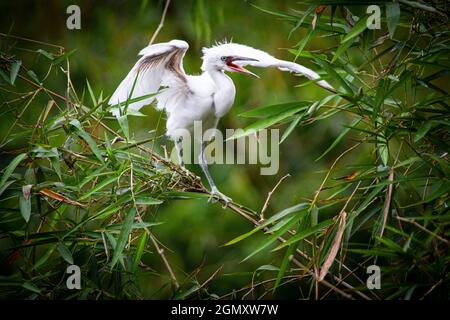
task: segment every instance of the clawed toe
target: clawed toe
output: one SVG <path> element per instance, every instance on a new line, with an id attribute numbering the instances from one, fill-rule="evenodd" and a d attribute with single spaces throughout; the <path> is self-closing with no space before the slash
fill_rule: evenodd
<path id="1" fill-rule="evenodd" d="M 225 208 L 229 205 L 227 204 L 233 200 L 222 193 L 216 188 L 212 188 L 209 199 L 208 200 L 209 203 L 215 203 L 218 201 L 222 201 L 223 203 L 222 209 L 223 208 Z"/>

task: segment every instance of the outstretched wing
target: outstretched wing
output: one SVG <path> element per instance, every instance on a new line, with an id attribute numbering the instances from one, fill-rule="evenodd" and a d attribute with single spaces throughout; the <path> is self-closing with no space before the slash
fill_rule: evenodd
<path id="1" fill-rule="evenodd" d="M 283 71 L 288 71 L 300 75 L 304 76 L 311 80 L 317 80 L 321 77 L 314 71 L 299 64 L 292 62 L 278 59 L 263 51 L 248 46 L 229 43 L 230 47 L 240 54 L 245 57 L 250 57 L 256 59 L 257 61 L 246 60 L 238 61 L 234 62 L 242 66 L 248 65 L 258 67 L 275 67 Z M 315 83 L 323 88 L 335 93 L 336 91 L 326 80 L 320 80 Z M 234 45 L 237 48 L 233 48 Z"/>
<path id="2" fill-rule="evenodd" d="M 109 101 L 110 106 L 120 104 L 123 108 L 127 100 L 142 97 L 151 94 L 157 93 L 160 86 L 175 87 L 187 87 L 186 82 L 186 75 L 183 68 L 183 58 L 185 53 L 189 47 L 187 42 L 179 40 L 173 40 L 169 42 L 150 45 L 139 52 L 142 56 L 134 66 L 115 91 Z M 128 109 L 137 111 L 144 106 L 150 104 L 156 96 L 152 96 L 129 104 Z M 117 117 L 120 113 L 118 108 L 114 108 L 110 111 Z"/>

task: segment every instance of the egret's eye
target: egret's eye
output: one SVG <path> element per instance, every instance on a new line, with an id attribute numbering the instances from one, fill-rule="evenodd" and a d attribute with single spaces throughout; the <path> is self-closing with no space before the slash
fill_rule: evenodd
<path id="1" fill-rule="evenodd" d="M 226 56 L 222 56 L 221 59 L 222 61 L 226 61 L 227 59 L 227 57 Z"/>

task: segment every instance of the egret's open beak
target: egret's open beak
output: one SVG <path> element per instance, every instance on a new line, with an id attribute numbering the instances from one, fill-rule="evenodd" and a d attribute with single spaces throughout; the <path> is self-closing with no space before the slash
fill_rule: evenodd
<path id="1" fill-rule="evenodd" d="M 233 63 L 235 61 L 258 61 L 257 59 L 249 58 L 238 56 L 232 56 L 227 62 L 227 66 L 231 69 L 236 72 L 242 73 L 246 75 L 253 76 L 257 78 L 259 78 L 259 76 L 244 68 L 243 67 Z"/>

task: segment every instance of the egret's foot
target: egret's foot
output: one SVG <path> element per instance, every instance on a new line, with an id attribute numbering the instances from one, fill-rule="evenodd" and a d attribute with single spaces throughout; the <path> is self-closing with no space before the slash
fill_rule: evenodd
<path id="1" fill-rule="evenodd" d="M 184 166 L 180 166 L 183 173 L 189 176 L 190 174 L 191 176 L 191 172 L 183 165 Z"/>
<path id="2" fill-rule="evenodd" d="M 213 187 L 211 191 L 209 200 L 207 201 L 210 203 L 214 203 L 218 201 L 222 201 L 223 203 L 223 204 L 222 208 L 226 209 L 225 208 L 229 205 L 227 204 L 233 200 L 222 193 L 215 187 Z"/>
<path id="3" fill-rule="evenodd" d="M 180 165 L 181 170 L 177 172 L 178 171 L 174 171 L 173 175 L 175 178 L 179 178 L 183 176 L 184 175 L 189 176 L 193 174 L 183 165 Z"/>

